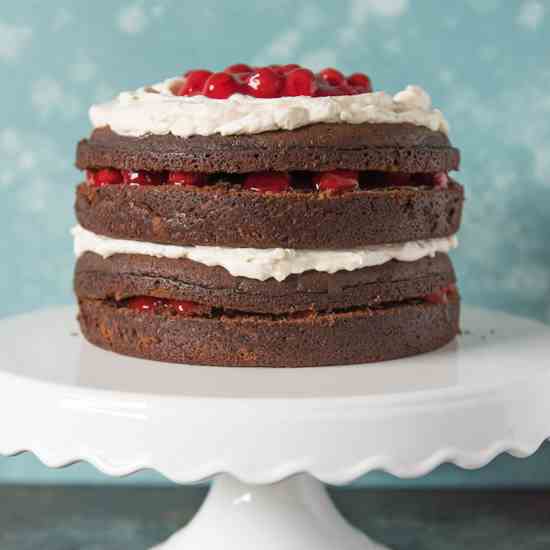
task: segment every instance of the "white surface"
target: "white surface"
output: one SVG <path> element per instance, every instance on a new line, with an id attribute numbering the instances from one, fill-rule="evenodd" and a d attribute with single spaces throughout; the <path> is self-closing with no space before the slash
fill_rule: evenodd
<path id="1" fill-rule="evenodd" d="M 381 548 L 347 524 L 332 506 L 318 480 L 335 483 L 346 483 L 377 467 L 401 476 L 420 476 L 446 460 L 468 468 L 480 467 L 502 451 L 524 456 L 533 453 L 550 434 L 550 328 L 539 323 L 475 309 L 466 309 L 463 316 L 463 336 L 442 350 L 416 357 L 372 365 L 289 370 L 217 368 L 169 365 L 118 356 L 90 346 L 78 333 L 73 307 L 28 314 L 0 322 L 0 417 L 4 419 L 0 431 L 0 452 L 7 455 L 30 449 L 48 466 L 61 466 L 84 458 L 109 475 L 125 475 L 150 466 L 177 482 L 191 482 L 220 474 L 196 519 L 158 548 L 165 550 L 303 550 L 312 549 L 373 550 Z"/>
<path id="2" fill-rule="evenodd" d="M 263 281 L 273 277 L 278 281 L 284 280 L 291 274 L 300 274 L 310 270 L 332 273 L 342 270 L 350 271 L 367 267 L 381 265 L 392 260 L 411 262 L 426 257 L 434 257 L 437 252 L 447 253 L 458 246 L 458 240 L 456 236 L 383 245 L 372 245 L 367 247 L 335 250 L 317 250 L 274 248 L 263 249 L 251 248 L 237 248 L 210 246 L 179 246 L 111 238 L 91 232 L 78 225 L 71 230 L 74 238 L 74 251 L 77 258 L 86 252 L 93 252 L 105 258 L 118 254 L 136 254 L 176 259 L 185 258 L 210 266 L 222 266 L 233 276 L 242 276 Z"/>
<path id="3" fill-rule="evenodd" d="M 421 356 L 366 366 L 271 370 L 169 365 L 115 355 L 89 345 L 79 336 L 73 307 L 23 315 L 0 323 L 0 415 L 11 420 L 3 425 L 0 437 L 0 453 L 9 454 L 24 450 L 34 451 L 47 465 L 60 466 L 84 458 L 106 473 L 119 476 L 150 466 L 176 482 L 193 482 L 226 471 L 247 482 L 268 483 L 298 472 L 308 472 L 326 483 L 346 483 L 375 468 L 382 468 L 402 477 L 423 475 L 445 460 L 469 468 L 480 467 L 505 450 L 521 455 L 531 454 L 550 433 L 550 327 L 505 315 L 466 308 L 462 324 L 465 334 L 444 349 Z"/>
<path id="4" fill-rule="evenodd" d="M 154 550 L 208 550 L 212 549 L 279 550 L 384 550 L 381 546 L 372 542 L 361 532 L 349 525 L 336 509 L 322 484 L 310 476 L 303 474 L 292 477 L 273 485 L 246 485 L 227 475 L 219 476 L 214 483 L 205 502 L 191 523 Z"/>
<path id="5" fill-rule="evenodd" d="M 173 95 L 172 88 L 180 85 L 177 78 L 133 91 L 122 92 L 113 101 L 91 106 L 90 118 L 94 127 L 109 126 L 117 134 L 137 137 L 152 134 L 162 135 L 170 133 L 182 137 L 219 134 L 224 135 L 253 134 L 276 130 L 289 130 L 317 123 L 409 123 L 448 133 L 448 124 L 440 111 L 431 107 L 431 97 L 419 86 L 410 86 L 393 96 L 383 92 L 367 93 L 349 96 L 309 97 L 304 96 L 267 99 L 238 94 L 222 100 L 208 98 L 202 95 L 181 97 Z"/>

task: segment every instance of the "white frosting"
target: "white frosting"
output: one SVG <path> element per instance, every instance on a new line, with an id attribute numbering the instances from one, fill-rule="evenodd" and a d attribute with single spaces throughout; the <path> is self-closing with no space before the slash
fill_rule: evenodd
<path id="1" fill-rule="evenodd" d="M 381 265 L 391 260 L 406 261 L 415 261 L 427 256 L 433 257 L 437 252 L 448 252 L 458 245 L 457 236 L 434 239 L 413 241 L 399 244 L 377 245 L 358 248 L 335 250 L 299 250 L 278 248 L 266 249 L 199 246 L 177 246 L 109 238 L 89 231 L 77 225 L 71 231 L 74 237 L 74 250 L 77 258 L 86 252 L 93 252 L 105 258 L 117 254 L 136 254 L 176 259 L 185 258 L 210 266 L 221 266 L 234 276 L 242 276 L 263 281 L 272 277 L 281 282 L 291 274 L 298 274 L 310 270 L 332 273 L 342 270 L 350 271 L 366 267 Z"/>
<path id="2" fill-rule="evenodd" d="M 253 134 L 275 130 L 289 130 L 316 123 L 410 123 L 448 134 L 448 124 L 440 111 L 431 107 L 431 97 L 419 86 L 410 86 L 393 96 L 383 92 L 377 92 L 346 96 L 320 97 L 287 97 L 267 99 L 238 94 L 223 100 L 213 99 L 202 96 L 180 97 L 173 94 L 171 89 L 177 85 L 178 79 L 170 79 L 153 86 L 119 94 L 113 101 L 92 106 L 90 110 L 90 118 L 94 127 L 110 126 L 113 131 L 121 135 L 134 136 L 171 134 L 184 137 L 195 135 L 209 136 L 218 133 L 222 135 Z"/>

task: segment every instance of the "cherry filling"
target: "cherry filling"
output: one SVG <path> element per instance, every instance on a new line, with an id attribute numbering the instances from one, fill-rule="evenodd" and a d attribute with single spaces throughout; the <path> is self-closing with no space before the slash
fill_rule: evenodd
<path id="1" fill-rule="evenodd" d="M 341 194 L 353 191 L 359 188 L 359 172 L 348 170 L 334 170 L 334 171 L 318 173 L 313 176 L 313 180 L 317 191 L 322 192 L 328 192 L 334 194 Z"/>
<path id="2" fill-rule="evenodd" d="M 245 179 L 243 185 L 245 189 L 263 193 L 270 192 L 274 193 L 288 191 L 290 188 L 290 177 L 288 173 L 276 172 L 260 172 L 256 173 L 248 174 Z"/>
<path id="3" fill-rule="evenodd" d="M 117 303 L 119 307 L 125 307 L 140 313 L 167 314 L 171 315 L 211 317 L 221 313 L 228 315 L 270 315 L 268 314 L 255 314 L 237 311 L 232 309 L 224 310 L 195 302 L 185 300 L 169 299 L 146 296 L 136 296 Z M 418 299 L 406 300 L 401 302 L 379 303 L 371 309 L 377 309 L 395 306 L 401 303 L 418 303 L 418 300 L 437 305 L 448 304 L 451 297 L 459 295 L 455 284 L 450 284 Z M 314 316 L 321 312 L 316 312 L 313 308 L 303 311 L 295 311 L 277 316 L 290 317 L 294 319 Z M 348 310 L 369 309 L 366 305 L 348 308 Z M 339 311 L 348 311 L 346 310 L 335 310 Z"/>
<path id="4" fill-rule="evenodd" d="M 123 183 L 128 185 L 145 186 L 157 186 L 166 183 L 166 172 L 156 172 L 141 170 L 122 170 Z"/>
<path id="5" fill-rule="evenodd" d="M 343 73 L 334 68 L 326 68 L 317 73 L 297 64 L 277 65 L 272 65 L 261 67 L 254 67 L 240 63 L 229 66 L 221 72 L 213 72 L 201 69 L 187 71 L 174 87 L 173 94 L 180 96 L 189 96 L 202 95 L 216 99 L 225 99 L 236 93 L 253 96 L 259 98 L 271 98 L 301 96 L 317 97 L 330 96 L 353 95 L 372 92 L 372 86 L 370 78 L 365 73 L 354 73 L 346 77 Z"/>
<path id="6" fill-rule="evenodd" d="M 445 287 L 435 291 L 423 297 L 423 300 L 429 303 L 434 304 L 448 304 L 450 296 L 455 296 L 458 292 L 457 288 L 455 284 L 450 284 Z"/>
<path id="7" fill-rule="evenodd" d="M 136 296 L 128 299 L 121 304 L 130 309 L 140 312 L 149 312 L 156 313 L 165 312 L 187 316 L 206 315 L 211 314 L 211 307 L 191 301 L 171 299 L 166 299 L 147 296 Z"/>
<path id="8" fill-rule="evenodd" d="M 103 168 L 105 169 L 93 170 L 88 170 L 86 176 L 87 181 L 89 185 L 97 187 L 102 187 L 108 185 L 114 185 L 123 183 L 122 171 L 110 168 Z"/>
<path id="9" fill-rule="evenodd" d="M 93 187 L 102 187 L 112 185 L 155 186 L 173 185 L 188 188 L 194 188 L 223 183 L 254 192 L 265 193 L 299 192 L 306 193 L 316 192 L 334 195 L 338 195 L 359 190 L 402 187 L 432 187 L 436 189 L 444 189 L 448 187 L 450 179 L 445 172 L 432 174 L 424 173 L 410 174 L 395 172 L 336 170 L 321 172 L 257 172 L 239 175 L 231 174 L 205 174 L 196 172 L 176 171 L 153 172 L 142 170 L 119 170 L 111 168 L 87 169 L 86 182 Z"/>
<path id="10" fill-rule="evenodd" d="M 169 173 L 167 183 L 172 185 L 181 186 L 191 186 L 202 187 L 208 183 L 207 176 L 204 174 L 194 172 L 174 171 Z"/>

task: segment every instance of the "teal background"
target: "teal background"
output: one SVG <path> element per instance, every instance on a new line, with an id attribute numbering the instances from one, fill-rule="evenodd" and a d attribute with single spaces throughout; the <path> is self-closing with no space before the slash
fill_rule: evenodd
<path id="1" fill-rule="evenodd" d="M 161 80 L 193 67 L 220 68 L 235 62 L 266 63 L 300 62 L 315 69 L 333 65 L 347 72 L 362 70 L 371 75 L 375 88 L 396 92 L 410 82 L 425 86 L 451 123 L 451 139 L 462 151 L 463 162 L 459 179 L 466 185 L 468 197 L 460 248 L 454 256 L 465 301 L 550 321 L 550 255 L 548 251 L 550 186 L 550 1 L 476 0 L 457 2 L 398 0 L 342 0 L 337 2 L 304 0 L 243 1 L 109 0 L 52 2 L 21 0 L 0 5 L 0 269 L 0 317 L 71 301 L 72 252 L 68 231 L 73 221 L 72 206 L 74 187 L 80 177 L 73 167 L 75 142 L 90 131 L 86 110 L 91 103 L 110 98 L 118 91 Z M 424 479 L 403 483 L 383 474 L 368 475 L 363 482 L 373 484 L 441 485 L 542 484 L 550 482 L 550 451 L 546 449 L 524 462 L 504 456 L 480 472 L 464 472 L 446 465 Z M 29 455 L 0 460 L 0 480 L 56 482 L 110 481 L 85 464 L 50 472 Z M 144 472 L 123 482 L 160 482 L 159 475 Z"/>

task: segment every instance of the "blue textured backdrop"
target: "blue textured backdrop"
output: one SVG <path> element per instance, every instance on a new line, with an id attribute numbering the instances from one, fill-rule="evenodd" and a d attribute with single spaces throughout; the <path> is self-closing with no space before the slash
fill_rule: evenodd
<path id="1" fill-rule="evenodd" d="M 458 2 L 391 0 L 300 1 L 282 0 L 247 2 L 153 0 L 37 1 L 2 2 L 0 9 L 0 227 L 3 233 L 0 242 L 0 316 L 71 301 L 72 254 L 68 230 L 72 223 L 73 189 L 79 178 L 73 166 L 75 142 L 88 133 L 87 107 L 122 90 L 157 81 L 193 67 L 221 68 L 233 62 L 298 62 L 316 68 L 333 64 L 345 71 L 368 71 L 377 89 L 396 91 L 410 82 L 425 86 L 450 121 L 452 142 L 462 149 L 463 161 L 459 178 L 467 187 L 468 198 L 459 251 L 454 255 L 465 300 L 550 321 L 550 255 L 548 251 L 550 182 L 550 1 L 473 0 Z M 542 452 L 524 462 L 505 457 L 478 473 L 465 473 L 447 465 L 418 483 L 542 483 L 550 480 L 550 452 Z M 105 479 L 83 465 L 61 472 L 49 472 L 30 457 L 0 460 L 0 477 L 11 480 L 77 481 Z M 389 476 L 375 474 L 365 478 L 370 483 L 391 483 Z M 147 482 L 160 479 L 145 473 L 130 480 Z"/>

